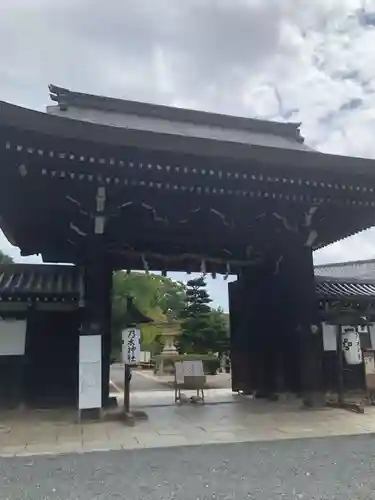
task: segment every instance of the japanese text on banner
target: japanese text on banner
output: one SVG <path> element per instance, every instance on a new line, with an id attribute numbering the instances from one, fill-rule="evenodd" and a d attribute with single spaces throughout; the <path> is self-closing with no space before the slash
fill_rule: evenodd
<path id="1" fill-rule="evenodd" d="M 123 331 L 123 363 L 130 365 L 137 365 L 140 361 L 140 330 L 137 328 L 128 328 Z"/>

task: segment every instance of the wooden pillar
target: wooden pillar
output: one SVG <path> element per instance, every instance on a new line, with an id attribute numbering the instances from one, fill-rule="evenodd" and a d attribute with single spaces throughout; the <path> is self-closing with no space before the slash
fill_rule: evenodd
<path id="1" fill-rule="evenodd" d="M 87 237 L 85 268 L 84 278 L 85 292 L 85 305 L 84 318 L 81 330 L 81 335 L 101 336 L 101 351 L 100 355 L 101 359 L 101 407 L 109 405 L 109 380 L 111 345 L 111 332 L 112 270 L 106 249 L 106 238 L 105 234 L 106 218 L 106 190 L 104 186 L 101 186 L 97 189 L 95 210 L 93 218 L 92 231 Z"/>
<path id="2" fill-rule="evenodd" d="M 318 303 L 315 293 L 315 282 L 311 248 L 304 246 L 297 237 L 293 237 L 274 244 L 271 250 L 264 253 L 262 262 L 258 265 L 247 269 L 239 279 L 236 294 L 236 314 L 241 320 L 236 327 L 236 348 L 239 352 L 242 347 L 242 355 L 237 354 L 238 360 L 242 359 L 240 371 L 233 366 L 235 378 L 242 377 L 242 385 L 246 385 L 246 392 L 255 392 L 258 396 L 271 397 L 276 393 L 287 392 L 302 393 L 308 407 L 322 401 L 322 359 L 323 353 L 321 336 L 314 332 L 313 325 L 318 325 Z M 232 358 L 234 364 L 237 360 Z"/>
<path id="3" fill-rule="evenodd" d="M 242 281 L 239 280 L 229 284 L 228 288 L 229 296 L 230 341 L 230 347 L 232 382 L 232 388 L 233 392 L 242 392 L 246 394 L 250 391 L 249 384 L 248 342 L 249 338 L 246 320 L 245 294 Z"/>
<path id="4" fill-rule="evenodd" d="M 101 343 L 101 381 L 102 403 L 103 408 L 109 404 L 109 380 L 111 345 L 111 316 L 112 270 L 108 261 L 105 250 L 104 241 L 97 237 L 93 237 L 87 252 L 87 257 L 84 276 L 85 288 L 85 306 L 84 319 L 81 331 L 81 335 L 100 335 L 102 340 Z"/>
<path id="5" fill-rule="evenodd" d="M 274 347 L 271 342 L 270 335 L 268 300 L 269 295 L 267 279 L 267 273 L 263 265 L 245 270 L 237 282 L 233 284 L 232 299 L 230 303 L 231 325 L 232 349 L 232 381 L 236 386 L 240 380 L 241 389 L 245 394 L 253 393 L 261 397 L 268 397 L 274 390 L 275 375 L 273 371 L 275 367 L 270 362 L 270 356 L 273 352 Z"/>
<path id="6" fill-rule="evenodd" d="M 306 406 L 314 406 L 321 405 L 323 401 L 323 393 L 322 366 L 323 352 L 321 336 L 318 334 L 319 330 L 314 328 L 319 322 L 318 300 L 316 296 L 314 270 L 311 248 L 303 245 L 298 241 L 291 241 L 288 245 L 284 246 L 283 259 L 280 265 L 281 280 L 283 280 L 281 297 L 287 312 L 285 319 L 287 327 L 294 338 L 298 356 L 295 361 L 299 366 L 299 384 Z"/>
<path id="7" fill-rule="evenodd" d="M 278 358 L 278 316 L 275 284 L 274 269 L 272 259 L 265 258 L 262 262 L 255 266 L 247 269 L 241 279 L 245 301 L 243 307 L 246 318 L 246 325 L 248 341 L 246 346 L 247 350 L 249 370 L 248 371 L 253 392 L 259 397 L 272 397 L 279 389 L 279 376 L 278 369 L 280 364 Z"/>

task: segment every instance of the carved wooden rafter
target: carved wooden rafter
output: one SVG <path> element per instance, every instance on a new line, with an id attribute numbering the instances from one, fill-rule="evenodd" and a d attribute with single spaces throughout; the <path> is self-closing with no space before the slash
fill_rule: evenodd
<path id="1" fill-rule="evenodd" d="M 300 232 L 307 232 L 306 237 L 305 245 L 310 247 L 316 238 L 317 234 L 313 227 L 314 217 L 320 206 L 314 205 L 305 213 L 303 219 L 299 224 L 290 221 L 287 216 L 276 212 L 269 214 L 263 212 L 255 216 L 253 225 L 247 227 L 255 229 L 257 224 L 263 220 L 267 225 L 266 219 L 271 216 L 282 222 L 282 227 L 288 232 L 296 234 Z M 192 259 L 193 260 L 199 259 L 201 263 L 201 267 L 202 273 L 205 273 L 205 262 L 228 265 L 229 270 L 232 266 L 245 266 L 260 262 L 262 258 L 260 254 L 255 251 L 253 245 L 246 245 L 244 252 L 247 258 L 243 260 L 233 260 L 230 250 L 224 249 L 227 255 L 224 259 L 208 257 L 192 253 L 183 253 L 180 260 Z M 116 210 L 111 213 L 106 212 L 106 218 L 110 220 L 116 217 L 129 207 L 136 206 L 151 213 L 155 222 L 165 225 L 169 225 L 169 221 L 167 217 L 159 213 L 155 207 L 142 201 L 127 201 L 116 207 Z M 229 220 L 228 216 L 224 213 L 212 207 L 208 208 L 197 207 L 189 210 L 188 214 L 192 215 L 203 212 L 214 215 L 225 227 L 235 227 L 234 222 Z M 91 214 L 83 208 L 81 203 L 69 195 L 66 195 L 67 200 L 76 205 L 79 213 L 90 218 L 96 214 Z M 75 223 L 70 223 L 70 227 L 78 236 L 83 237 L 88 235 Z M 149 267 L 145 253 L 140 253 L 144 268 L 147 272 Z M 274 274 L 278 274 L 283 258 L 281 254 L 279 258 L 276 262 Z M 152 256 L 165 260 L 166 259 L 170 261 L 171 257 L 156 253 Z M 190 218 L 189 216 L 178 222 L 182 224 L 188 222 Z M 136 252 L 135 249 L 129 248 L 124 252 Z M 175 255 L 171 260 L 177 260 Z M 74 240 L 70 239 L 71 243 L 74 244 Z"/>
<path id="2" fill-rule="evenodd" d="M 165 225 L 169 225 L 169 221 L 167 217 L 162 215 L 157 211 L 155 207 L 143 201 L 136 202 L 134 201 L 125 201 L 119 205 L 113 210 L 108 210 L 107 216 L 109 220 L 115 219 L 117 217 L 121 216 L 124 210 L 133 207 L 138 207 L 147 211 L 151 213 L 155 222 L 164 224 Z"/>
<path id="3" fill-rule="evenodd" d="M 251 261 L 247 260 L 228 259 L 206 255 L 191 253 L 167 254 L 152 252 L 140 252 L 130 248 L 123 249 L 121 250 L 109 248 L 109 252 L 121 255 L 133 260 L 141 260 L 143 263 L 145 268 L 149 269 L 148 261 L 153 259 L 165 264 L 166 269 L 168 266 L 168 262 L 195 261 L 200 267 L 202 274 L 206 274 L 206 264 L 211 263 L 209 264 L 225 265 L 229 275 L 231 267 L 249 267 L 257 264 L 261 261 L 260 257 Z"/>
<path id="4" fill-rule="evenodd" d="M 286 232 L 297 234 L 302 234 L 303 238 L 306 238 L 304 244 L 305 246 L 312 247 L 318 236 L 318 234 L 314 226 L 314 218 L 319 209 L 320 205 L 318 204 L 313 204 L 305 213 L 302 221 L 295 222 L 291 222 L 287 215 L 281 214 L 277 212 L 273 212 L 273 216 L 277 219 L 282 222 L 282 226 Z"/>

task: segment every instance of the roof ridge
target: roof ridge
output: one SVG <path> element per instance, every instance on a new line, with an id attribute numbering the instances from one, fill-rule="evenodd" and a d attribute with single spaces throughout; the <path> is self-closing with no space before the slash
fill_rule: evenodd
<path id="1" fill-rule="evenodd" d="M 61 110 L 65 111 L 71 106 L 86 108 L 90 108 L 107 111 L 120 112 L 174 121 L 180 121 L 204 125 L 253 131 L 253 132 L 273 134 L 282 137 L 292 139 L 300 143 L 304 143 L 304 139 L 300 132 L 301 123 L 296 123 L 272 121 L 233 115 L 228 115 L 163 105 L 129 100 L 72 91 L 66 88 L 49 84 L 49 92 L 51 100 L 57 103 Z"/>
<path id="2" fill-rule="evenodd" d="M 368 259 L 351 261 L 337 262 L 333 262 L 324 264 L 314 265 L 314 269 L 319 269 L 327 267 L 339 267 L 351 265 L 356 265 L 374 263 L 375 265 L 375 258 L 373 259 Z"/>

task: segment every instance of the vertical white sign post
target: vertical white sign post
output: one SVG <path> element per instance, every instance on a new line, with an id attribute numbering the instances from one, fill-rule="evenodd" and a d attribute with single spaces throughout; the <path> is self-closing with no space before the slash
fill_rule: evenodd
<path id="1" fill-rule="evenodd" d="M 122 358 L 125 365 L 134 366 L 140 363 L 140 332 L 139 328 L 135 327 L 129 327 L 122 331 Z"/>
<path id="2" fill-rule="evenodd" d="M 79 411 L 87 409 L 101 409 L 102 405 L 102 379 L 101 375 L 102 355 L 102 340 L 100 335 L 81 335 L 79 338 L 79 392 L 78 403 Z"/>
<path id="3" fill-rule="evenodd" d="M 131 372 L 130 367 L 139 364 L 140 360 L 140 330 L 135 326 L 131 326 L 122 331 L 122 358 L 124 365 L 124 409 L 125 413 L 129 413 L 130 409 L 130 384 Z"/>

